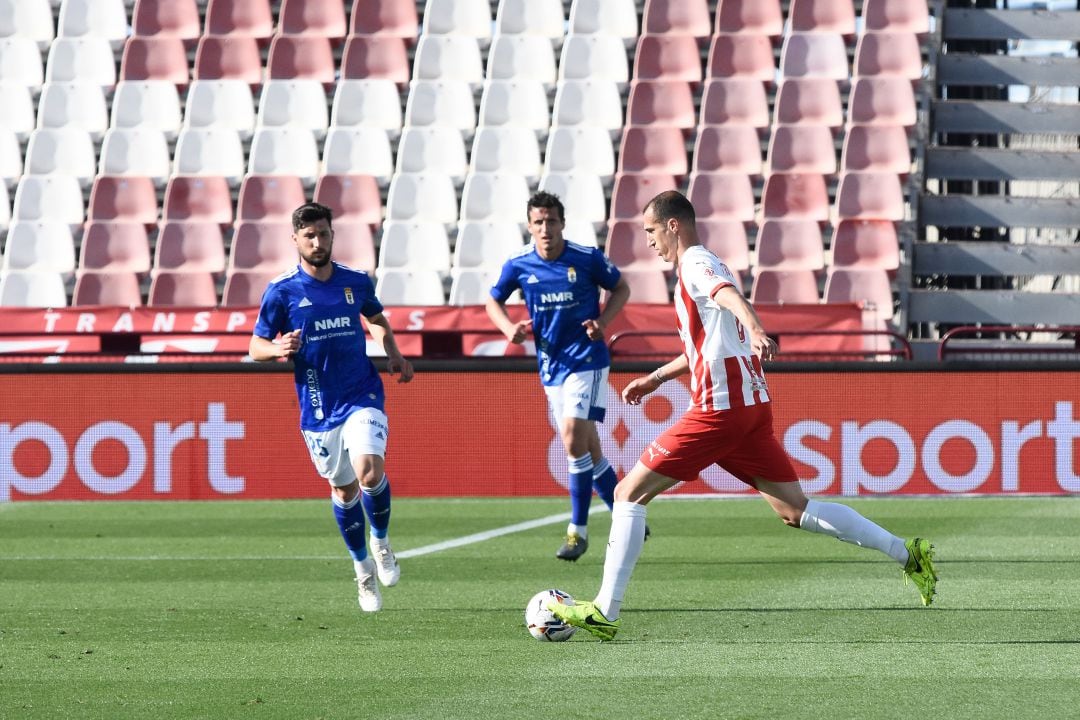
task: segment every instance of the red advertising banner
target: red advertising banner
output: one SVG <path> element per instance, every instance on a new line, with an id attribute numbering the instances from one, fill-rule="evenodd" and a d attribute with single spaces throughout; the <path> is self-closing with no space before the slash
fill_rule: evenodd
<path id="1" fill-rule="evenodd" d="M 313 469 L 298 430 L 298 409 L 291 374 L 283 372 L 188 373 L 0 373 L 0 502 L 29 500 L 286 498 L 325 497 L 328 488 Z M 1080 422 L 1076 417 L 1080 391 L 1080 372 L 775 372 L 769 375 L 777 433 L 810 493 L 852 496 L 866 494 L 1059 494 L 1080 492 Z M 562 494 L 565 481 L 566 456 L 552 426 L 536 374 L 529 372 L 427 372 L 408 385 L 387 382 L 391 439 L 386 464 L 397 496 L 496 496 Z M 646 443 L 673 421 L 687 405 L 689 390 L 680 382 L 668 382 L 642 406 L 624 406 L 616 394 L 635 375 L 612 372 L 608 416 L 600 429 L 607 456 L 621 474 L 633 465 Z M 746 488 L 717 467 L 674 492 L 747 492 Z"/>

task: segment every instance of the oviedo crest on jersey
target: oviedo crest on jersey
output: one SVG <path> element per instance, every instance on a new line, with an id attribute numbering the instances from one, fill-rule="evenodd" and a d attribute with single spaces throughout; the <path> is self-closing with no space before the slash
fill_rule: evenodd
<path id="1" fill-rule="evenodd" d="M 354 297 L 353 293 L 352 288 L 348 287 L 344 287 L 344 293 L 345 299 L 348 304 L 354 304 Z"/>
<path id="2" fill-rule="evenodd" d="M 576 283 L 577 277 L 577 273 L 575 268 L 572 266 L 567 269 L 567 276 L 568 280 L 571 284 Z"/>

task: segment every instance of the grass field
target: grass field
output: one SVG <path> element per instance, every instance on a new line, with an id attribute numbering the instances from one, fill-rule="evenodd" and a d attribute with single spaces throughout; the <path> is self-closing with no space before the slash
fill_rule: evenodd
<path id="1" fill-rule="evenodd" d="M 760 501 L 658 501 L 649 507 L 652 532 L 624 604 L 623 630 L 612 644 L 580 634 L 564 644 L 536 643 L 523 628 L 522 609 L 531 594 L 550 586 L 590 599 L 599 584 L 609 517 L 601 512 L 591 521 L 593 547 L 577 565 L 553 559 L 564 524 L 560 522 L 435 552 L 426 546 L 563 512 L 565 500 L 397 500 L 392 535 L 402 559 L 402 582 L 384 593 L 384 611 L 369 616 L 357 610 L 354 581 L 326 501 L 20 504 L 0 506 L 0 717 L 5 718 L 765 718 L 1075 718 L 1080 703 L 1080 498 L 859 500 L 849 503 L 900 535 L 925 534 L 938 545 L 939 597 L 925 609 L 894 563 L 876 553 L 785 528 Z"/>

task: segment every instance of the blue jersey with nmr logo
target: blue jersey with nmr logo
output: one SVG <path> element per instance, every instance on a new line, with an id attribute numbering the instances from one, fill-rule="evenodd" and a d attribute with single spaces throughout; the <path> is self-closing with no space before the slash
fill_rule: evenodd
<path id="1" fill-rule="evenodd" d="M 384 403 L 384 385 L 366 351 L 366 335 L 360 318 L 373 316 L 383 312 L 383 306 L 375 296 L 373 284 L 366 273 L 333 263 L 333 275 L 325 282 L 312 277 L 297 267 L 272 280 L 264 293 L 253 334 L 269 339 L 296 329 L 301 329 L 300 351 L 293 357 L 296 388 L 300 406 L 301 426 L 304 430 L 325 431 L 341 424 L 357 408 L 372 407 L 382 410 Z"/>
<path id="2" fill-rule="evenodd" d="M 536 343 L 541 382 L 547 386 L 562 385 L 567 375 L 574 372 L 602 368 L 610 365 L 610 356 L 604 340 L 590 341 L 582 322 L 599 317 L 599 288 L 612 290 L 620 279 L 620 273 L 598 249 L 567 242 L 559 258 L 550 261 L 541 259 L 532 244 L 505 262 L 499 278 L 490 291 L 493 298 L 504 303 L 516 289 L 521 289 L 532 321 L 532 328 Z"/>

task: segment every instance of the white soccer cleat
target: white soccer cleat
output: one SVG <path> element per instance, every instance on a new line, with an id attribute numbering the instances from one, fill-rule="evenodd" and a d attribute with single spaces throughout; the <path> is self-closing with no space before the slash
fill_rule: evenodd
<path id="1" fill-rule="evenodd" d="M 385 586 L 389 587 L 396 585 L 400 578 L 400 567 L 387 539 L 377 542 L 373 538 L 370 547 L 371 552 L 374 557 L 379 581 Z"/>
<path id="2" fill-rule="evenodd" d="M 361 610 L 368 612 L 376 612 L 380 610 L 382 606 L 382 599 L 376 578 L 375 573 L 369 573 L 356 578 L 358 586 L 358 599 Z"/>

